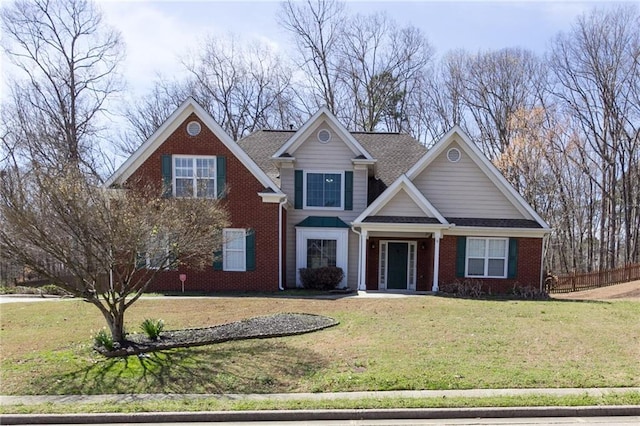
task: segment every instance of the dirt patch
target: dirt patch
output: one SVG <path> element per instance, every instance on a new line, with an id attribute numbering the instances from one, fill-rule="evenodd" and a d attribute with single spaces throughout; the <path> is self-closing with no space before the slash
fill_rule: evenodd
<path id="1" fill-rule="evenodd" d="M 631 282 L 620 284 L 589 290 L 576 292 L 556 294 L 552 294 L 552 298 L 556 299 L 571 300 L 629 300 L 640 301 L 640 280 Z"/>

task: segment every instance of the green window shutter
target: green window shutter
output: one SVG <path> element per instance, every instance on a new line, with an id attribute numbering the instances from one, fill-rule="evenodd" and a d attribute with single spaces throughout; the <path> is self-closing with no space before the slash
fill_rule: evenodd
<path id="1" fill-rule="evenodd" d="M 353 210 L 353 171 L 345 171 L 345 183 L 344 206 L 344 210 Z"/>
<path id="2" fill-rule="evenodd" d="M 457 237 L 456 258 L 456 277 L 461 277 L 461 278 L 465 276 L 466 256 L 466 237 Z"/>
<path id="3" fill-rule="evenodd" d="M 214 252 L 213 269 L 216 270 L 223 270 L 223 253 L 222 249 Z"/>
<path id="4" fill-rule="evenodd" d="M 146 252 L 137 252 L 135 261 L 136 263 L 136 270 L 146 269 Z"/>
<path id="5" fill-rule="evenodd" d="M 517 272 L 518 248 L 518 238 L 509 238 L 508 261 L 508 269 L 507 278 L 516 278 Z"/>
<path id="6" fill-rule="evenodd" d="M 245 246 L 246 252 L 246 271 L 254 271 L 256 267 L 255 232 L 253 229 L 247 229 L 246 234 L 246 248 Z"/>
<path id="7" fill-rule="evenodd" d="M 294 209 L 303 209 L 303 170 L 295 170 L 294 181 Z"/>
<path id="8" fill-rule="evenodd" d="M 162 197 L 167 198 L 172 197 L 172 156 L 164 153 L 161 157 L 161 168 L 163 187 Z"/>
<path id="9" fill-rule="evenodd" d="M 224 198 L 226 194 L 225 195 L 226 181 L 226 158 L 223 156 L 217 156 L 216 159 L 216 183 L 217 189 L 216 187 L 217 198 Z"/>

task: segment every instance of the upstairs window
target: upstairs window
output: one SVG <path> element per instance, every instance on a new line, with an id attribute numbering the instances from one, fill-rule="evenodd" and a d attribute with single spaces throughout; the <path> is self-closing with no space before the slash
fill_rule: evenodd
<path id="1" fill-rule="evenodd" d="M 192 156 L 173 156 L 173 166 L 174 192 L 176 197 L 216 198 L 216 157 Z"/>
<path id="2" fill-rule="evenodd" d="M 342 208 L 342 173 L 306 173 L 306 207 Z"/>

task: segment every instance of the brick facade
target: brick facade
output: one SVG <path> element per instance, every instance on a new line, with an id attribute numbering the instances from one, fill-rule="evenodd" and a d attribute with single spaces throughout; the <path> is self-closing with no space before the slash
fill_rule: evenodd
<path id="1" fill-rule="evenodd" d="M 472 278 L 483 283 L 484 290 L 493 294 L 504 294 L 513 289 L 514 284 L 539 288 L 540 278 L 540 268 L 542 256 L 542 238 L 518 238 L 518 251 L 517 274 L 515 279 L 498 279 Z M 410 240 L 417 241 L 416 291 L 431 291 L 433 279 L 433 266 L 434 244 L 433 238 Z M 444 236 L 440 242 L 439 285 L 459 281 L 463 281 L 467 278 L 456 276 L 456 254 L 457 236 Z M 380 253 L 379 248 L 381 240 L 395 240 L 391 238 L 382 238 L 377 237 L 368 239 L 366 286 L 367 290 L 374 291 L 379 289 L 379 259 Z"/>
<path id="2" fill-rule="evenodd" d="M 179 273 L 186 273 L 185 291 L 213 292 L 218 291 L 278 291 L 278 213 L 279 205 L 275 203 L 264 203 L 258 193 L 263 191 L 264 187 L 244 165 L 214 134 L 195 114 L 191 114 L 134 173 L 127 181 L 131 184 L 138 182 L 155 185 L 162 183 L 161 164 L 161 157 L 165 154 L 226 156 L 226 182 L 227 194 L 223 203 L 230 213 L 231 228 L 252 228 L 255 233 L 256 267 L 254 271 L 232 272 L 213 270 L 213 265 L 202 271 L 179 270 L 162 273 L 150 287 L 148 291 L 179 291 L 181 287 Z M 202 129 L 198 136 L 189 136 L 186 131 L 186 124 L 194 120 L 200 122 Z"/>

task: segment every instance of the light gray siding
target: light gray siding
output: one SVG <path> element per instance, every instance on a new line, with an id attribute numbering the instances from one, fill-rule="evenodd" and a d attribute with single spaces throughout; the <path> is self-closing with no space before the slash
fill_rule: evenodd
<path id="1" fill-rule="evenodd" d="M 290 204 L 287 213 L 288 218 L 287 223 L 286 279 L 288 287 L 294 287 L 296 282 L 296 230 L 295 226 L 309 216 L 337 216 L 349 225 L 366 207 L 367 199 L 367 170 L 355 170 L 351 160 L 356 156 L 335 133 L 327 125 L 321 125 L 311 132 L 309 137 L 295 151 L 290 153 L 295 159 L 294 168 L 284 168 L 280 169 L 281 190 L 287 194 Z M 311 208 L 295 209 L 294 170 L 329 172 L 334 171 L 338 172 L 353 171 L 353 210 L 343 210 Z M 349 230 L 347 262 L 347 284 L 352 288 L 357 288 L 358 251 L 358 235 Z M 332 137 L 330 142 L 325 144 L 318 142 L 316 135 L 319 130 L 324 128 L 331 131 Z"/>
<path id="2" fill-rule="evenodd" d="M 422 210 L 404 190 L 400 190 L 376 215 L 385 216 L 405 216 L 422 217 L 426 215 Z"/>
<path id="3" fill-rule="evenodd" d="M 443 153 L 431 162 L 422 173 L 412 180 L 414 184 L 443 216 L 448 217 L 521 219 L 532 219 L 521 214 L 507 197 L 499 190 L 480 168 L 458 144 L 452 143 Z M 446 156 L 449 149 L 454 147 L 458 148 L 462 155 L 459 161 L 455 163 L 450 162 Z"/>

